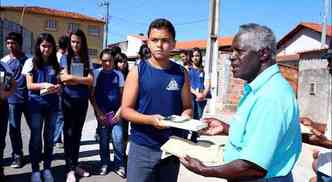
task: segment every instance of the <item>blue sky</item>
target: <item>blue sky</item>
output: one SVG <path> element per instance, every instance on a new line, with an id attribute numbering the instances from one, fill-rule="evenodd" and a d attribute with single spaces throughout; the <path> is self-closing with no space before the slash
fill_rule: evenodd
<path id="1" fill-rule="evenodd" d="M 177 40 L 187 40 L 206 39 L 208 27 L 208 4 L 209 0 L 111 0 L 110 13 L 110 29 L 109 42 L 124 41 L 127 35 L 133 35 L 146 32 L 147 27 L 152 20 L 156 18 L 162 17 L 170 19 L 175 25 L 177 33 Z M 282 37 L 300 22 L 322 22 L 324 1 L 322 0 L 264 0 L 221 0 L 221 11 L 220 36 L 230 36 L 237 32 L 239 25 L 246 23 L 253 22 L 269 26 L 275 33 L 278 40 Z M 71 11 L 78 12 L 96 17 L 102 17 L 105 13 L 105 8 L 99 7 L 98 4 L 101 0 L 0 0 L 2 5 L 17 5 L 21 6 L 25 4 L 28 6 L 34 5 Z"/>

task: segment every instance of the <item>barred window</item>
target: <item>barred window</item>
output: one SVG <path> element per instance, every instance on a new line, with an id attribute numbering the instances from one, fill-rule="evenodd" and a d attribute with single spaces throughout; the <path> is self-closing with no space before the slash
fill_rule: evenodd
<path id="1" fill-rule="evenodd" d="M 56 30 L 57 26 L 57 24 L 56 20 L 52 19 L 48 19 L 46 23 L 46 25 L 45 29 L 50 30 Z"/>
<path id="2" fill-rule="evenodd" d="M 310 83 L 310 89 L 309 94 L 312 95 L 316 95 L 316 84 L 314 83 Z"/>
<path id="3" fill-rule="evenodd" d="M 88 54 L 91 56 L 97 56 L 98 51 L 96 50 L 98 49 L 88 49 Z"/>
<path id="4" fill-rule="evenodd" d="M 91 36 L 99 36 L 100 34 L 100 28 L 95 26 L 88 26 L 88 34 Z"/>
<path id="5" fill-rule="evenodd" d="M 68 26 L 68 30 L 69 32 L 73 32 L 77 30 L 77 28 L 78 30 L 80 25 L 77 23 L 69 23 Z"/>

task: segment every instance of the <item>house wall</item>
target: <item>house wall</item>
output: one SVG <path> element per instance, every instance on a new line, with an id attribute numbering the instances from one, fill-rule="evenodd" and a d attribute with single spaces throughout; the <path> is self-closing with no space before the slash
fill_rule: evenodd
<path id="1" fill-rule="evenodd" d="M 331 105 L 331 83 L 330 81 L 331 77 L 328 72 L 327 67 L 327 61 L 323 61 L 319 59 L 302 59 L 299 63 L 299 73 L 298 96 L 298 100 L 300 108 L 300 117 L 306 117 L 310 118 L 315 121 L 318 122 L 326 123 L 328 119 L 330 111 Z M 314 84 L 314 93 L 310 94 L 311 92 L 311 84 Z"/>
<path id="2" fill-rule="evenodd" d="M 68 23 L 78 23 L 80 28 L 85 34 L 87 38 L 88 44 L 89 49 L 93 49 L 95 54 L 91 54 L 90 56 L 92 59 L 96 59 L 103 46 L 104 30 L 104 24 L 99 22 L 87 21 L 80 20 L 68 18 L 51 16 L 47 15 L 37 14 L 33 14 L 26 12 L 23 17 L 23 21 L 22 23 L 23 27 L 27 29 L 28 31 L 33 32 L 33 40 L 35 41 L 39 34 L 44 32 L 52 34 L 57 41 L 59 37 L 65 35 L 68 31 Z M 0 16 L 5 19 L 18 23 L 20 23 L 21 16 L 21 12 L 8 10 L 2 10 Z M 99 28 L 100 32 L 98 36 L 88 34 L 88 26 L 94 26 Z M 56 29 L 54 30 L 47 29 L 46 26 L 48 19 L 56 20 Z"/>
<path id="3" fill-rule="evenodd" d="M 132 36 L 127 36 L 128 46 L 126 52 L 125 52 L 128 57 L 134 57 L 138 55 L 139 49 L 142 44 L 143 44 L 143 41 L 142 40 Z"/>
<path id="4" fill-rule="evenodd" d="M 320 41 L 321 37 L 321 33 L 316 32 L 311 30 L 305 29 L 304 29 L 299 32 L 286 43 L 279 49 L 277 55 L 284 55 L 297 53 L 312 50 L 316 50 L 321 48 L 321 44 Z M 328 37 L 326 42 L 329 42 L 330 38 L 329 39 Z M 326 46 L 328 45 L 326 44 L 325 44 Z"/>

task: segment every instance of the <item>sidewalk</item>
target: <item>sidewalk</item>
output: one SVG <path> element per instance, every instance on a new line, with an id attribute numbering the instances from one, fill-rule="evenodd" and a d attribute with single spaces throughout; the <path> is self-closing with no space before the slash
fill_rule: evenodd
<path id="1" fill-rule="evenodd" d="M 97 175 L 99 158 L 98 150 L 99 146 L 94 139 L 95 130 L 96 126 L 96 122 L 89 111 L 88 121 L 84 125 L 80 151 L 80 160 L 82 165 L 89 168 L 92 172 L 92 176 L 88 178 L 84 178 L 79 181 L 84 182 L 110 182 L 108 181 L 117 182 L 123 182 L 127 180 L 121 178 L 112 172 L 105 176 L 101 176 Z M 303 182 L 308 181 L 310 177 L 314 175 L 311 169 L 312 156 L 311 154 L 312 149 L 317 147 L 304 144 L 301 156 L 294 169 L 293 174 L 296 182 Z M 10 143 L 7 136 L 7 144 L 5 152 L 5 163 L 6 161 L 5 173 L 8 177 L 10 182 L 27 182 L 30 180 L 31 170 L 31 166 L 29 162 L 22 169 L 13 169 L 9 167 L 10 163 L 10 155 L 11 150 Z M 63 149 L 55 149 L 55 156 L 52 165 L 56 182 L 60 182 L 65 181 L 64 163 L 63 156 Z M 178 182 L 224 182 L 224 180 L 213 178 L 207 178 L 196 175 L 181 166 L 179 175 Z M 29 134 L 25 121 L 22 123 L 23 127 L 24 149 L 25 159 L 27 159 Z M 201 137 L 200 140 L 208 140 L 215 143 L 226 143 L 227 137 L 215 136 L 217 137 Z M 110 147 L 112 150 L 112 146 L 110 143 Z M 113 157 L 112 153 L 111 160 Z"/>

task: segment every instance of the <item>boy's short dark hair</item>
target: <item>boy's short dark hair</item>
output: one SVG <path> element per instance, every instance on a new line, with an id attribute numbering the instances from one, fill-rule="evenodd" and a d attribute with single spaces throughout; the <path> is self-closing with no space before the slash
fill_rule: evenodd
<path id="1" fill-rule="evenodd" d="M 58 41 L 59 47 L 61 49 L 67 49 L 69 46 L 69 37 L 67 36 L 61 36 Z"/>
<path id="2" fill-rule="evenodd" d="M 5 37 L 5 41 L 10 40 L 12 40 L 15 41 L 21 48 L 23 43 L 23 38 L 21 33 L 15 32 L 11 32 Z"/>
<path id="3" fill-rule="evenodd" d="M 163 29 L 162 28 L 167 30 L 171 35 L 174 41 L 176 37 L 176 34 L 175 29 L 172 23 L 168 20 L 163 18 L 158 18 L 160 19 L 156 19 L 153 21 L 151 23 L 148 30 L 148 38 L 150 35 L 150 33 L 153 28 L 159 29 Z"/>

